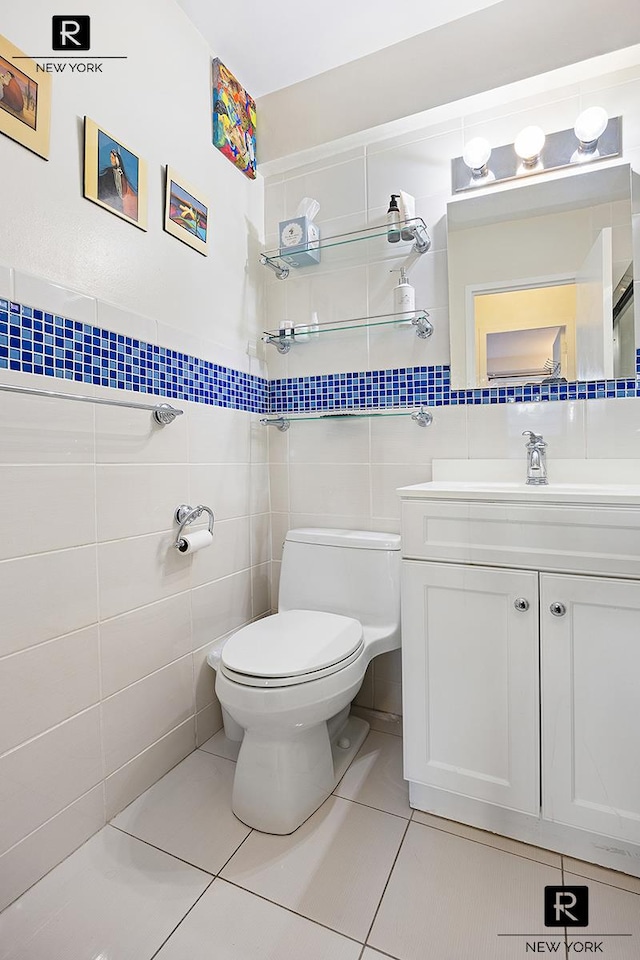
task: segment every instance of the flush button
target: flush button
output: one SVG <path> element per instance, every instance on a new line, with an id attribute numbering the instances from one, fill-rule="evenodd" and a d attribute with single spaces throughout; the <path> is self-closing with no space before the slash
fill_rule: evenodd
<path id="1" fill-rule="evenodd" d="M 347 737 L 343 737 L 338 740 L 338 747 L 345 750 L 349 749 L 351 745 L 351 740 Z"/>

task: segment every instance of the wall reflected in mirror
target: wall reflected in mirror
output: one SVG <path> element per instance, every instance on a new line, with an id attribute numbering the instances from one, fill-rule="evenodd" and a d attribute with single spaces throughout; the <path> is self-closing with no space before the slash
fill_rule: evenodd
<path id="1" fill-rule="evenodd" d="M 612 167 L 500 190 L 489 194 L 454 199 L 447 207 L 452 388 L 456 389 L 536 383 L 635 377 L 636 308 L 633 302 L 633 263 L 631 185 L 632 171 L 627 163 Z"/>

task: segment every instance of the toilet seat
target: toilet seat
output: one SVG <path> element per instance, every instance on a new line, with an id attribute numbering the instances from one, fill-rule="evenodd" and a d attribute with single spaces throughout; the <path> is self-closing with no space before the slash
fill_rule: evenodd
<path id="1" fill-rule="evenodd" d="M 280 687 L 308 682 L 336 672 L 349 664 L 360 655 L 364 646 L 362 625 L 355 619 L 325 612 L 304 610 L 291 610 L 259 620 L 240 630 L 227 641 L 222 651 L 221 671 L 229 679 L 244 685 L 266 687 Z"/>

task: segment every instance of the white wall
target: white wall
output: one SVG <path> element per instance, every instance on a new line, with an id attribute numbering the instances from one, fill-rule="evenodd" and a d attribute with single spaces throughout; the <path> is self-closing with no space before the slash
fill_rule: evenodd
<path id="1" fill-rule="evenodd" d="M 278 220 L 292 215 L 301 196 L 313 196 L 321 202 L 320 226 L 325 236 L 383 221 L 390 193 L 403 189 L 416 196 L 416 213 L 427 221 L 433 240 L 432 249 L 420 258 L 412 257 L 409 277 L 416 290 L 416 305 L 429 311 L 436 332 L 423 342 L 408 328 L 379 327 L 328 336 L 293 347 L 287 356 L 269 352 L 269 376 L 278 377 L 450 363 L 446 207 L 450 195 L 450 159 L 461 155 L 465 140 L 480 134 L 494 144 L 510 143 L 525 125 L 538 124 L 548 131 L 571 128 L 580 110 L 599 103 L 613 115 L 624 115 L 624 158 L 640 168 L 640 62 L 616 74 L 594 75 L 584 83 L 495 105 L 500 92 L 493 91 L 491 108 L 470 114 L 462 107 L 456 117 L 398 137 L 381 139 L 267 178 L 265 234 L 274 247 Z M 433 425 L 423 430 L 406 418 L 292 423 L 287 434 L 270 433 L 274 579 L 276 585 L 284 530 L 299 524 L 399 531 L 398 486 L 430 480 L 433 458 L 512 458 L 524 461 L 522 430 L 531 428 L 543 433 L 549 444 L 550 473 L 555 450 L 565 457 L 639 456 L 637 420 L 640 415 L 640 399 L 435 407 Z M 405 261 L 383 238 L 326 254 L 320 266 L 294 271 L 285 282 L 270 277 L 266 295 L 268 326 L 275 329 L 282 317 L 305 324 L 315 309 L 321 322 L 391 312 L 393 287 L 398 277 L 389 271 Z M 392 655 L 373 665 L 359 698 L 361 704 L 400 713 L 399 656 Z"/>
<path id="2" fill-rule="evenodd" d="M 0 532 L 0 907 L 11 901 L 222 725 L 206 655 L 211 641 L 270 609 L 269 503 L 266 434 L 253 414 L 173 400 L 186 414 L 167 427 L 153 426 L 149 413 L 0 393 L 0 488 L 4 506 Z M 262 183 L 249 181 L 211 145 L 209 49 L 172 0 L 115 3 L 88 3 L 95 52 L 128 55 L 128 61 L 105 61 L 105 76 L 54 78 L 51 155 L 48 163 L 0 135 L 0 296 L 259 374 L 261 368 L 247 356 L 247 344 L 260 326 L 262 272 L 255 255 L 262 226 Z M 82 118 L 86 114 L 140 153 L 149 163 L 149 230 L 146 234 L 82 198 Z M 208 259 L 161 231 L 163 164 L 169 163 L 210 197 L 212 241 Z M 2 33 L 29 53 L 49 50 L 51 15 L 60 9 L 40 0 L 3 9 Z M 209 503 L 217 514 L 213 547 L 192 557 L 179 556 L 171 545 L 176 531 L 172 513 L 180 502 Z M 0 369 L 0 382 L 122 398 L 122 392 Z"/>

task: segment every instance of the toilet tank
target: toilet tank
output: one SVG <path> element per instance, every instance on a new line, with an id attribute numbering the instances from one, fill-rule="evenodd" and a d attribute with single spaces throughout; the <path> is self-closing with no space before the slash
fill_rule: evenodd
<path id="1" fill-rule="evenodd" d="M 400 626 L 400 535 L 354 530 L 303 528 L 289 531 L 285 539 L 279 591 L 279 611 L 302 609 L 326 611 L 356 618 L 365 626 Z"/>

